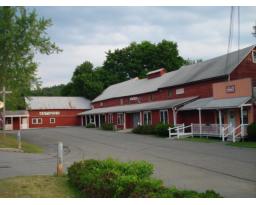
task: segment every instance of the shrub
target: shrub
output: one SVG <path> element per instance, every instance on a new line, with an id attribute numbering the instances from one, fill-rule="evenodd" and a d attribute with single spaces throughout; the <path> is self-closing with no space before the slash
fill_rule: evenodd
<path id="1" fill-rule="evenodd" d="M 95 128 L 95 124 L 91 123 L 90 123 L 86 125 L 86 128 Z"/>
<path id="2" fill-rule="evenodd" d="M 155 131 L 154 126 L 150 125 L 141 125 L 137 126 L 136 128 L 134 128 L 132 132 L 138 134 L 143 134 L 148 135 L 155 134 Z"/>
<path id="3" fill-rule="evenodd" d="M 248 139 L 254 141 L 256 141 L 256 123 L 251 123 L 253 124 L 250 124 L 247 128 Z"/>
<path id="4" fill-rule="evenodd" d="M 114 124 L 112 123 L 107 124 L 109 123 L 107 123 L 103 123 L 105 124 L 102 124 L 101 128 L 104 130 L 114 130 Z"/>
<path id="5" fill-rule="evenodd" d="M 168 137 L 169 135 L 169 130 L 168 130 L 170 126 L 171 125 L 160 123 L 156 125 L 155 130 L 156 135 L 160 136 L 161 137 Z"/>
<path id="6" fill-rule="evenodd" d="M 175 188 L 166 188 L 161 180 L 154 179 L 150 176 L 153 174 L 153 165 L 144 161 L 125 162 L 125 163 L 110 159 L 104 160 L 94 160 L 92 159 L 73 163 L 73 165 L 68 168 L 68 175 L 69 181 L 80 193 L 82 197 L 91 197 L 95 198 L 100 197 L 148 197 L 169 197 L 219 197 L 221 196 L 213 191 L 207 191 L 204 193 L 200 193 L 188 190 L 178 190 Z"/>

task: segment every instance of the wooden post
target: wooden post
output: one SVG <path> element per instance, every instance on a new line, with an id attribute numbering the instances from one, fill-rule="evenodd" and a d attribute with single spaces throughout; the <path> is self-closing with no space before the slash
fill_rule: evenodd
<path id="1" fill-rule="evenodd" d="M 19 149 L 23 148 L 22 147 L 21 142 L 21 134 L 20 129 L 17 134 L 18 150 Z"/>
<path id="2" fill-rule="evenodd" d="M 200 133 L 200 138 L 202 134 L 202 127 L 201 114 L 201 108 L 198 108 L 199 114 L 199 119 Z"/>
<path id="3" fill-rule="evenodd" d="M 57 159 L 57 176 L 62 176 L 64 172 L 63 171 L 63 143 L 61 142 L 58 143 Z"/>
<path id="4" fill-rule="evenodd" d="M 126 129 L 126 113 L 124 111 L 123 116 L 123 129 Z"/>

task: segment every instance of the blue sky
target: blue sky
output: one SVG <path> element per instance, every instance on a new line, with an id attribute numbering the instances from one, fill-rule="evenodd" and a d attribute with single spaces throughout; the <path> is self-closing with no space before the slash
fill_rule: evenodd
<path id="1" fill-rule="evenodd" d="M 67 82 L 69 81 L 76 66 L 87 60 L 91 61 L 95 66 L 101 66 L 105 58 L 105 52 L 117 48 L 121 48 L 126 46 L 133 41 L 139 42 L 143 40 L 148 40 L 156 43 L 164 39 L 177 42 L 180 54 L 184 58 L 196 59 L 201 58 L 205 60 L 226 53 L 227 48 L 230 7 L 34 7 L 41 16 L 52 19 L 53 25 L 47 31 L 53 41 L 63 49 L 63 53 L 47 56 L 37 55 L 36 59 L 39 63 L 38 74 L 41 78 L 44 86 L 49 86 Z M 253 25 L 256 21 L 256 7 L 240 7 L 241 23 L 241 48 L 256 43 L 256 39 L 251 34 Z M 232 48 L 237 50 L 236 35 L 234 41 Z"/>

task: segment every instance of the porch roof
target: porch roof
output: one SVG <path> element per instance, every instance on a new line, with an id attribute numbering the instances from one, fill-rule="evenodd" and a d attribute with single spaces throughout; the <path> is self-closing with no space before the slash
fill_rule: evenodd
<path id="1" fill-rule="evenodd" d="M 127 113 L 143 111 L 152 110 L 164 109 L 173 108 L 177 106 L 182 105 L 193 100 L 197 98 L 198 97 L 187 97 L 189 98 L 184 98 L 169 100 L 160 101 L 152 102 L 137 104 L 124 105 L 120 106 L 115 106 L 102 108 L 98 108 L 83 112 L 78 115 L 81 115 L 99 114 L 110 113 L 125 112 Z"/>
<path id="2" fill-rule="evenodd" d="M 246 97 L 240 97 L 232 98 L 220 99 L 208 98 L 204 98 L 196 100 L 185 105 L 181 108 L 178 110 L 193 110 L 200 109 L 204 110 L 215 109 L 220 109 L 233 108 L 237 108 L 241 106 L 243 104 L 248 102 L 251 98 L 250 96 Z"/>
<path id="3" fill-rule="evenodd" d="M 6 111 L 5 116 L 6 117 L 28 117 L 29 115 L 28 111 L 26 110 L 19 110 L 15 111 Z M 3 113 L 0 113 L 1 117 Z"/>

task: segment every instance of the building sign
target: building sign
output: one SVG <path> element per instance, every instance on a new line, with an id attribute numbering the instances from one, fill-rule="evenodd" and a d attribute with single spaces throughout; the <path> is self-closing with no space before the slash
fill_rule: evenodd
<path id="1" fill-rule="evenodd" d="M 56 115 L 60 115 L 60 112 L 58 111 L 53 111 L 55 112 L 52 111 L 50 112 L 39 112 L 39 115 L 44 116 Z"/>
<path id="2" fill-rule="evenodd" d="M 130 97 L 129 100 L 132 101 L 138 101 L 138 97 L 134 96 L 136 97 Z"/>
<path id="3" fill-rule="evenodd" d="M 230 86 L 226 86 L 226 93 L 235 93 L 235 85 L 228 85 Z"/>

